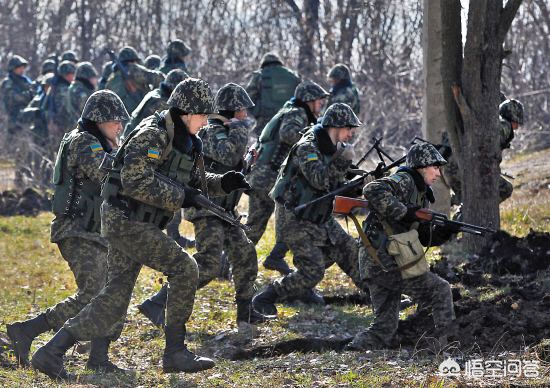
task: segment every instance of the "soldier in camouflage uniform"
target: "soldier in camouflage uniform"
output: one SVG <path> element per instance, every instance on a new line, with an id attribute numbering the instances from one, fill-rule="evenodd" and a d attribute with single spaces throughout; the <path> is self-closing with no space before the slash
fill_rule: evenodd
<path id="1" fill-rule="evenodd" d="M 120 99 L 112 92 L 100 91 L 89 98 L 76 128 L 64 136 L 60 145 L 53 180 L 55 187 L 53 206 L 54 219 L 51 225 L 51 241 L 57 244 L 62 255 L 73 272 L 78 289 L 76 293 L 32 319 L 7 325 L 7 333 L 12 342 L 16 357 L 21 365 L 28 365 L 28 356 L 32 341 L 40 334 L 50 330 L 58 331 L 68 319 L 76 315 L 101 289 L 107 281 L 107 243 L 100 235 L 100 185 L 105 173 L 99 167 L 105 153 L 116 147 L 116 138 L 122 127 L 120 122 L 127 119 L 127 113 Z M 118 368 L 108 360 L 108 347 L 110 342 L 119 336 L 123 325 L 123 316 L 114 327 L 112 335 L 106 338 L 100 333 L 92 339 L 90 355 L 86 368 L 98 371 L 113 371 Z M 102 114 L 96 115 L 96 110 Z"/>
<path id="2" fill-rule="evenodd" d="M 56 75 L 46 97 L 45 106 L 45 115 L 48 127 L 48 131 L 50 138 L 51 145 L 57 144 L 66 132 L 75 126 L 74 117 L 70 112 L 69 95 L 69 87 L 74 79 L 76 67 L 71 61 L 63 61 L 58 66 Z"/>
<path id="3" fill-rule="evenodd" d="M 106 85 L 108 80 L 110 76 L 113 72 L 113 67 L 114 65 L 112 61 L 109 61 L 104 64 L 101 72 L 101 76 L 99 79 L 98 86 L 98 90 L 102 90 L 106 88 Z"/>
<path id="4" fill-rule="evenodd" d="M 33 366 L 51 376 L 67 376 L 63 364 L 63 355 L 78 340 L 83 340 L 112 334 L 112 326 L 125 316 L 135 283 L 142 266 L 146 265 L 161 272 L 168 277 L 169 283 L 165 331 L 166 343 L 163 359 L 164 372 L 194 372 L 214 367 L 214 361 L 197 356 L 188 350 L 185 344 L 185 325 L 191 314 L 199 275 L 196 262 L 172 239 L 161 231 L 174 213 L 181 208 L 195 205 L 201 174 L 197 171 L 202 153 L 202 141 L 195 135 L 206 122 L 207 114 L 213 113 L 213 98 L 207 82 L 197 79 L 187 78 L 176 87 L 168 101 L 169 109 L 147 118 L 117 151 L 112 167 L 102 186 L 101 233 L 109 243 L 107 284 L 95 298 L 73 318 L 68 321 L 45 346 L 39 349 L 33 358 Z M 234 172 L 223 176 L 207 173 L 205 184 L 213 195 L 227 194 L 223 187 L 240 188 L 245 176 Z M 158 177 L 169 177 L 174 183 Z"/>
<path id="5" fill-rule="evenodd" d="M 104 87 L 113 91 L 120 96 L 125 105 L 126 109 L 130 112 L 134 111 L 145 96 L 153 88 L 157 88 L 164 79 L 164 75 L 160 71 L 150 70 L 141 65 L 141 60 L 134 48 L 130 47 L 125 47 L 118 53 L 118 60 L 122 65 L 127 76 L 126 80 L 122 71 L 115 66 Z"/>
<path id="6" fill-rule="evenodd" d="M 185 211 L 185 219 L 193 223 L 196 237 L 197 252 L 194 256 L 199 268 L 199 288 L 204 287 L 217 276 L 222 251 L 226 251 L 233 270 L 232 276 L 235 287 L 235 296 L 237 307 L 237 321 L 239 325 L 265 322 L 267 318 L 251 309 L 251 299 L 254 293 L 254 285 L 258 269 L 255 247 L 241 228 L 227 224 L 207 211 L 190 208 Z M 209 117 L 207 126 L 202 128 L 199 135 L 203 141 L 206 170 L 215 173 L 225 173 L 229 171 L 242 169 L 248 141 L 249 124 L 246 119 L 247 109 L 254 105 L 245 90 L 241 86 L 231 83 L 225 85 L 219 90 L 215 100 L 217 114 Z M 166 296 L 166 286 L 157 295 L 140 305 L 140 311 L 147 312 L 153 322 L 162 315 Z M 236 206 L 240 198 L 241 192 L 234 192 L 226 196 L 214 198 L 215 203 L 237 216 Z"/>
<path id="7" fill-rule="evenodd" d="M 256 125 L 254 131 L 255 135 L 259 136 L 264 127 L 271 119 L 293 95 L 295 89 L 300 82 L 300 76 L 293 71 L 284 66 L 280 57 L 276 53 L 268 52 L 261 58 L 260 70 L 253 72 L 249 81 L 245 89 L 256 106 L 250 111 L 256 120 Z"/>
<path id="8" fill-rule="evenodd" d="M 331 199 L 295 212 L 295 207 L 321 196 L 345 183 L 354 155 L 353 146 L 344 144 L 351 138 L 354 128 L 362 124 L 347 104 L 337 103 L 328 108 L 321 122 L 308 131 L 291 149 L 279 172 L 278 178 L 270 194 L 276 203 L 276 230 L 279 236 L 288 246 L 294 255 L 294 264 L 298 270 L 275 281 L 253 298 L 253 308 L 266 315 L 277 314 L 275 303 L 283 297 L 301 294 L 317 285 L 324 277 L 325 267 L 336 262 L 343 271 L 350 276 L 356 285 L 363 290 L 367 289 L 366 283 L 360 278 L 358 262 L 358 246 L 355 240 L 345 232 L 332 215 L 332 203 Z"/>
<path id="9" fill-rule="evenodd" d="M 323 100 L 329 95 L 322 87 L 311 81 L 304 81 L 296 87 L 294 97 L 289 100 L 265 127 L 259 139 L 259 156 L 248 177 L 250 183 L 253 189 L 249 194 L 249 208 L 247 224 L 250 228 L 248 236 L 253 243 L 257 244 L 264 232 L 275 207 L 273 200 L 269 197 L 269 193 L 275 182 L 280 165 L 286 157 L 291 147 L 301 138 L 304 128 L 315 123 L 321 111 Z M 284 260 L 287 249 L 286 245 L 278 241 L 270 254 L 263 263 L 266 268 L 277 270 L 284 275 L 292 272 Z"/>
<path id="10" fill-rule="evenodd" d="M 72 50 L 67 50 L 62 53 L 60 61 L 69 61 L 76 65 L 80 62 L 78 61 L 76 53 Z"/>
<path id="11" fill-rule="evenodd" d="M 15 55 L 8 60 L 8 75 L 2 81 L 0 88 L 0 92 L 2 107 L 7 116 L 7 122 L 4 124 L 8 135 L 7 144 L 11 144 L 18 139 L 13 136 L 23 129 L 20 118 L 21 112 L 33 98 L 36 92 L 33 82 L 24 74 L 29 63 L 25 59 L 17 55 Z"/>
<path id="12" fill-rule="evenodd" d="M 145 67 L 146 67 L 151 70 L 159 70 L 161 64 L 161 60 L 160 56 L 153 54 L 152 54 L 147 57 L 146 58 L 144 62 Z"/>
<path id="13" fill-rule="evenodd" d="M 180 39 L 176 39 L 168 43 L 166 51 L 166 55 L 162 61 L 162 66 L 159 70 L 165 74 L 174 69 L 180 69 L 188 72 L 187 66 L 185 60 L 191 52 L 191 48 Z"/>
<path id="14" fill-rule="evenodd" d="M 98 81 L 98 75 L 94 66 L 89 62 L 82 62 L 77 65 L 74 80 L 69 87 L 69 91 L 68 95 L 69 101 L 66 105 L 65 109 L 68 115 L 70 115 L 70 120 L 76 123 L 84 108 L 86 102 L 89 97 L 96 89 Z"/>
<path id="15" fill-rule="evenodd" d="M 337 102 L 347 103 L 353 110 L 356 115 L 359 115 L 360 111 L 360 103 L 358 90 L 351 80 L 351 72 L 348 66 L 344 64 L 336 64 L 329 72 L 327 76 L 331 85 L 330 94 L 327 104 L 327 108 L 331 105 Z"/>
<path id="16" fill-rule="evenodd" d="M 431 306 L 432 314 L 436 329 L 434 336 L 440 340 L 441 345 L 446 345 L 446 335 L 454 335 L 454 313 L 451 289 L 449 283 L 427 269 L 427 265 L 424 273 L 407 275 L 399 269 L 395 258 L 388 253 L 387 244 L 388 236 L 403 233 L 413 229 L 417 230 L 421 246 L 440 245 L 449 239 L 456 230 L 420 222 L 415 213 L 418 209 L 427 207 L 436 200 L 430 187 L 440 176 L 440 167 L 446 164 L 445 160 L 432 144 L 426 143 L 414 144 L 407 153 L 406 165 L 390 176 L 375 180 L 364 187 L 363 194 L 369 202 L 370 211 L 364 224 L 364 230 L 377 254 L 375 258 L 370 256 L 365 247 L 361 247 L 359 260 L 362 276 L 367 280 L 375 316 L 374 321 L 367 330 L 357 335 L 348 348 L 356 350 L 365 349 L 379 349 L 393 346 L 398 325 L 401 294 L 405 294 L 424 307 Z"/>

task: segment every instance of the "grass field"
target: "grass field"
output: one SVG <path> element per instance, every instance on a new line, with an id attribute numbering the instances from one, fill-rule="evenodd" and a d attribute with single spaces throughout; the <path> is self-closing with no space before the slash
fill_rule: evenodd
<path id="1" fill-rule="evenodd" d="M 159 288 L 163 280 L 159 273 L 144 267 L 138 279 L 122 336 L 111 348 L 112 361 L 132 371 L 124 375 L 89 375 L 83 368 L 87 355 L 79 353 L 79 348 L 69 352 L 67 364 L 71 370 L 79 372 L 79 381 L 66 386 L 166 386 L 177 387 L 200 386 L 238 387 L 247 386 L 301 386 L 322 387 L 345 386 L 417 386 L 434 387 L 476 385 L 482 382 L 438 377 L 436 368 L 444 359 L 444 355 L 416 356 L 413 349 L 390 351 L 301 353 L 297 352 L 265 358 L 229 361 L 227 357 L 243 347 L 267 345 L 297 338 L 321 336 L 331 338 L 351 336 L 365 328 L 373 320 L 370 306 L 352 305 L 328 305 L 324 307 L 294 306 L 281 306 L 279 319 L 261 327 L 259 336 L 245 345 L 236 330 L 232 283 L 225 281 L 216 281 L 198 292 L 193 315 L 188 325 L 190 349 L 217 358 L 217 368 L 191 375 L 164 375 L 161 371 L 161 360 L 164 343 L 162 333 L 137 312 L 135 305 Z M 51 214 L 43 213 L 36 218 L 18 217 L 0 218 L 0 305 L 0 323 L 4 324 L 30 317 L 72 294 L 75 288 L 71 272 L 54 244 L 49 243 L 49 225 Z M 550 186 L 529 185 L 533 178 L 532 161 L 549 160 L 550 152 L 536 154 L 535 159 L 524 157 L 506 162 L 517 176 L 514 195 L 502 208 L 503 228 L 517 235 L 524 235 L 531 229 L 550 231 Z M 0 383 L 4 386 L 54 386 L 50 379 L 29 369 L 12 369 L 14 358 L 5 352 L 0 373 Z M 334 265 L 328 271 L 319 288 L 326 295 L 352 294 L 357 292 L 350 280 Z M 272 223 L 257 248 L 259 260 L 265 257 L 274 242 Z M 261 270 L 257 282 L 260 287 L 278 274 L 260 266 Z M 52 337 L 50 332 L 41 336 L 34 343 L 33 350 Z M 544 380 L 515 382 L 529 385 L 550 384 L 547 376 Z M 508 385 L 514 382 L 505 380 L 484 380 L 484 384 Z M 548 179 L 550 173 L 542 166 L 536 179 Z M 183 223 L 183 234 L 192 235 L 191 224 Z M 5 344 L 6 337 L 3 326 L 0 330 L 0 344 Z M 402 312 L 403 317 L 415 310 L 411 307 Z"/>

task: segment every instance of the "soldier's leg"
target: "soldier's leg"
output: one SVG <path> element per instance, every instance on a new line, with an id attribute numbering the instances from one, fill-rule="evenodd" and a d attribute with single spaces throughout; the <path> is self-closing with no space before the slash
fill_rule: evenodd
<path id="1" fill-rule="evenodd" d="M 504 202 L 507 199 L 512 195 L 513 190 L 513 186 L 511 182 L 501 176 L 499 179 L 499 193 L 500 203 Z"/>
<path id="2" fill-rule="evenodd" d="M 195 246 L 195 241 L 191 239 L 185 238 L 187 237 L 181 235 L 179 231 L 179 227 L 182 221 L 182 210 L 181 210 L 174 213 L 174 217 L 166 227 L 167 235 L 174 239 L 178 244 L 184 248 L 189 248 Z"/>
<path id="3" fill-rule="evenodd" d="M 193 220 L 197 251 L 193 257 L 196 261 L 199 268 L 199 288 L 203 287 L 216 278 L 219 272 L 220 258 L 222 253 L 224 240 L 225 229 L 222 221 L 214 217 L 202 217 Z"/>
<path id="4" fill-rule="evenodd" d="M 247 226 L 251 228 L 247 234 L 248 238 L 256 245 L 264 233 L 270 217 L 274 210 L 275 204 L 266 191 L 260 190 L 252 190 L 249 194 L 249 208 L 247 222 Z"/>

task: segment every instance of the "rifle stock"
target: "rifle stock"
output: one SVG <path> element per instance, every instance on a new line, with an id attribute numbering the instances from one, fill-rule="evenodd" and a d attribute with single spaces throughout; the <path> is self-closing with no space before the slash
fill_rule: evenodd
<path id="1" fill-rule="evenodd" d="M 341 196 L 335 196 L 333 207 L 333 213 L 337 214 L 346 215 L 350 214 L 354 208 L 368 208 L 368 201 L 366 200 L 347 197 Z"/>

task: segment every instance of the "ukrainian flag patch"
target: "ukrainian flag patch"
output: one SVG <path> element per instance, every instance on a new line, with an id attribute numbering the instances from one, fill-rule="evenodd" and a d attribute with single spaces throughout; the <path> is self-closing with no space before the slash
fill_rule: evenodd
<path id="1" fill-rule="evenodd" d="M 317 161 L 318 159 L 318 155 L 314 153 L 312 153 L 307 155 L 307 161 Z"/>
<path id="2" fill-rule="evenodd" d="M 160 154 L 158 150 L 156 149 L 148 149 L 148 157 L 155 159 L 159 159 L 160 158 Z"/>
<path id="3" fill-rule="evenodd" d="M 95 153 L 101 151 L 103 151 L 103 148 L 100 143 L 94 143 L 90 145 L 91 150 Z"/>

